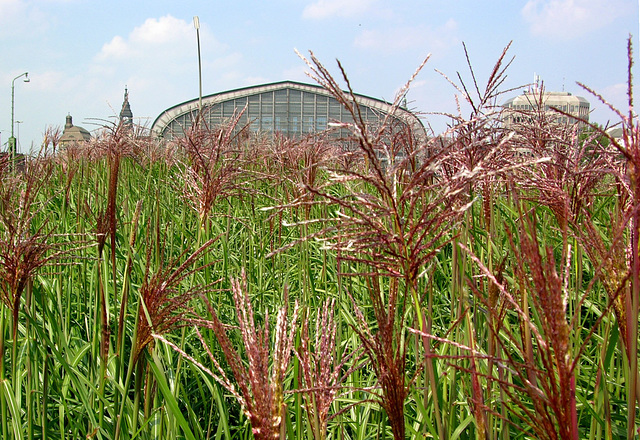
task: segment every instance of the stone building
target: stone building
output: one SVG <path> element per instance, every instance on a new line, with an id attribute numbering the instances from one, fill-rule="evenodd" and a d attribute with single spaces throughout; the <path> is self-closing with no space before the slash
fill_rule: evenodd
<path id="1" fill-rule="evenodd" d="M 88 130 L 87 130 L 82 127 L 73 125 L 72 117 L 69 113 L 66 118 L 66 122 L 63 133 L 59 140 L 59 144 L 63 147 L 69 144 L 74 142 L 78 142 L 78 143 L 87 141 L 91 139 L 91 135 Z"/>
<path id="2" fill-rule="evenodd" d="M 590 104 L 585 98 L 566 92 L 552 92 L 542 91 L 535 88 L 532 91 L 528 91 L 521 95 L 507 100 L 502 106 L 505 110 L 502 118 L 504 126 L 508 128 L 518 124 L 525 123 L 529 121 L 542 111 L 548 117 L 555 122 L 570 124 L 577 123 L 582 124 L 589 119 Z M 554 111 L 553 109 L 557 109 L 565 114 Z"/>

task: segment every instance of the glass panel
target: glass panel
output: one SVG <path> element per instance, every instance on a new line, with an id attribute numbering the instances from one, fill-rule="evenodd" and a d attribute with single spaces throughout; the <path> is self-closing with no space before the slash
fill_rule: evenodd
<path id="1" fill-rule="evenodd" d="M 298 116 L 291 116 L 290 121 L 289 128 L 290 126 L 290 132 L 295 133 L 297 133 L 301 131 L 301 125 L 300 120 Z"/>
<path id="2" fill-rule="evenodd" d="M 210 115 L 209 119 L 210 119 L 212 125 L 220 124 L 221 120 L 222 112 L 222 108 L 221 104 L 215 104 L 209 111 Z"/>
<path id="3" fill-rule="evenodd" d="M 288 129 L 287 119 L 285 115 L 285 117 L 280 116 L 276 116 L 275 119 L 275 131 L 285 133 L 287 133 Z"/>
<path id="4" fill-rule="evenodd" d="M 261 119 L 252 117 L 248 120 L 250 120 L 250 130 L 253 132 L 258 132 L 260 128 L 260 120 Z"/>
<path id="5" fill-rule="evenodd" d="M 290 103 L 289 106 L 289 114 L 291 117 L 295 116 L 299 117 L 303 115 L 301 114 L 302 110 L 302 105 L 298 103 Z"/>
<path id="6" fill-rule="evenodd" d="M 327 127 L 327 118 L 323 116 L 318 116 L 316 120 L 316 130 L 318 131 L 322 131 L 326 129 Z"/>
<path id="7" fill-rule="evenodd" d="M 329 100 L 329 119 L 332 120 L 341 120 L 341 115 L 342 107 L 338 102 L 338 101 L 333 98 Z"/>
<path id="8" fill-rule="evenodd" d="M 314 127 L 314 118 L 311 116 L 305 116 L 307 115 L 303 116 L 303 132 L 308 133 L 313 131 Z"/>
<path id="9" fill-rule="evenodd" d="M 248 115 L 248 102 L 247 98 L 240 98 L 235 100 L 235 105 L 236 111 L 239 115 L 242 111 L 242 115 L 238 121 L 238 128 L 243 128 L 247 125 L 249 120 Z"/>
<path id="10" fill-rule="evenodd" d="M 263 131 L 272 132 L 273 130 L 273 117 L 271 116 L 263 116 L 262 119 L 261 124 L 261 128 Z"/>
<path id="11" fill-rule="evenodd" d="M 261 94 L 261 116 L 263 119 L 267 116 L 273 116 L 273 92 L 268 92 L 270 93 L 265 93 Z"/>
<path id="12" fill-rule="evenodd" d="M 311 103 L 315 104 L 315 94 L 308 92 L 303 92 L 303 102 L 306 103 Z"/>
<path id="13" fill-rule="evenodd" d="M 233 116 L 235 112 L 235 106 L 233 101 L 228 101 L 223 103 L 223 116 L 225 119 L 229 118 Z"/>
<path id="14" fill-rule="evenodd" d="M 247 98 L 239 98 L 235 100 L 234 104 L 237 112 L 239 112 L 245 109 L 246 106 L 247 108 L 248 102 Z"/>
<path id="15" fill-rule="evenodd" d="M 287 104 L 285 103 L 276 103 L 275 106 L 275 111 L 276 113 L 285 114 L 287 113 Z"/>
<path id="16" fill-rule="evenodd" d="M 300 103 L 302 100 L 302 92 L 297 90 L 289 90 L 289 102 L 292 103 Z"/>
<path id="17" fill-rule="evenodd" d="M 248 113 L 250 118 L 256 117 L 257 119 L 260 115 L 260 106 L 259 101 L 255 101 L 251 100 L 250 99 L 248 109 Z"/>
<path id="18" fill-rule="evenodd" d="M 283 90 L 277 90 L 274 92 L 275 96 L 275 102 L 278 103 L 286 103 L 288 99 L 287 98 L 287 90 L 285 89 Z"/>
<path id="19" fill-rule="evenodd" d="M 303 105 L 303 116 L 306 117 L 314 117 L 315 113 L 315 106 L 313 103 L 309 103 L 305 102 Z"/>
<path id="20" fill-rule="evenodd" d="M 378 119 L 376 115 L 372 112 L 370 108 L 362 106 L 361 107 L 361 111 L 363 111 L 363 116 L 366 122 L 374 122 Z"/>
<path id="21" fill-rule="evenodd" d="M 316 115 L 318 116 L 322 116 L 326 117 L 328 113 L 328 111 L 327 102 L 325 97 L 320 97 L 319 95 L 318 100 L 316 106 Z M 323 103 L 321 99 L 321 98 L 325 98 Z"/>

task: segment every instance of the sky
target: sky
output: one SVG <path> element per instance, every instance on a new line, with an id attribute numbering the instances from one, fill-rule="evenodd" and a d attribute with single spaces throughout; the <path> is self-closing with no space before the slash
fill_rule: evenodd
<path id="1" fill-rule="evenodd" d="M 501 101 L 520 94 L 538 75 L 548 91 L 565 91 L 588 99 L 592 107 L 591 120 L 603 124 L 617 121 L 616 115 L 576 83 L 584 83 L 620 110 L 627 110 L 627 39 L 631 36 L 637 61 L 640 42 L 638 0 L 238 0 L 234 1 L 200 0 L 0 0 L 0 143 L 4 151 L 11 132 L 11 90 L 14 85 L 14 129 L 21 152 L 38 151 L 47 127 L 64 127 L 66 115 L 72 115 L 74 124 L 93 131 L 115 120 L 121 109 L 126 86 L 135 123 L 149 127 L 164 109 L 198 97 L 198 49 L 193 17 L 199 16 L 203 95 L 247 86 L 286 80 L 314 83 L 306 74 L 308 68 L 294 50 L 307 55 L 311 50 L 336 78 L 340 76 L 336 60 L 341 62 L 356 93 L 391 101 L 425 59 L 430 58 L 413 81 L 407 96 L 409 106 L 439 133 L 446 128 L 447 119 L 437 113 L 456 112 L 456 90 L 446 78 L 472 83 L 464 48 L 481 87 L 486 81 L 505 47 L 511 43 L 506 59 L 513 58 L 501 90 L 515 89 L 501 96 Z M 28 71 L 29 82 L 14 78 Z"/>

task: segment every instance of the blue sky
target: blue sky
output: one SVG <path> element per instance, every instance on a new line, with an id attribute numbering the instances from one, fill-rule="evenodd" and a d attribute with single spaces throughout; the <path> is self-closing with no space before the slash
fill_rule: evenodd
<path id="1" fill-rule="evenodd" d="M 67 113 L 73 116 L 74 124 L 93 130 L 119 112 L 127 85 L 135 121 L 149 126 L 165 108 L 198 97 L 197 47 L 193 16 L 200 16 L 204 95 L 245 86 L 288 79 L 310 83 L 305 66 L 293 49 L 306 53 L 310 50 L 337 76 L 336 58 L 341 61 L 356 92 L 390 101 L 427 55 L 432 56 L 416 79 L 408 95 L 410 107 L 421 113 L 455 111 L 455 90 L 435 69 L 453 78 L 459 71 L 465 79 L 469 78 L 462 42 L 466 43 L 477 78 L 484 82 L 504 47 L 513 40 L 509 54 L 515 58 L 503 88 L 519 87 L 531 82 L 535 73 L 541 76 L 547 90 L 566 91 L 588 98 L 593 108 L 592 119 L 603 124 L 614 117 L 605 107 L 576 85 L 576 81 L 587 84 L 623 110 L 626 105 L 626 40 L 631 33 L 638 54 L 638 1 L 632 0 L 293 0 L 247 1 L 153 0 L 0 0 L 0 140 L 4 148 L 11 131 L 11 82 L 17 75 L 29 71 L 30 82 L 15 81 L 15 118 L 21 151 L 39 147 L 46 126 L 63 126 Z M 445 128 L 444 119 L 426 115 L 436 132 Z"/>

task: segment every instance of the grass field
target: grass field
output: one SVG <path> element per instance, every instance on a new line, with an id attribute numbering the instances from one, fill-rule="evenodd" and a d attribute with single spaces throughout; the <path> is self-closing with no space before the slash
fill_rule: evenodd
<path id="1" fill-rule="evenodd" d="M 638 302 L 640 287 L 640 133 L 635 115 L 618 112 L 624 138 L 616 141 L 597 128 L 560 125 L 544 110 L 527 113 L 530 123 L 509 131 L 502 128 L 495 108 L 506 65 L 504 53 L 482 88 L 472 73 L 468 84 L 458 84 L 470 115 L 453 115 L 447 138 L 422 139 L 389 119 L 375 127 L 356 122 L 347 146 L 323 135 L 299 139 L 248 135 L 235 118 L 222 128 L 197 123 L 184 139 L 164 144 L 138 136 L 125 126 L 110 125 L 88 145 L 59 148 L 53 138 L 41 153 L 18 167 L 6 159 L 0 167 L 0 437 L 7 439 L 239 439 L 250 438 L 325 439 L 433 438 L 442 439 L 595 439 L 638 438 L 640 390 L 638 379 Z M 308 62 L 315 76 L 360 121 L 348 93 L 313 56 Z"/>

